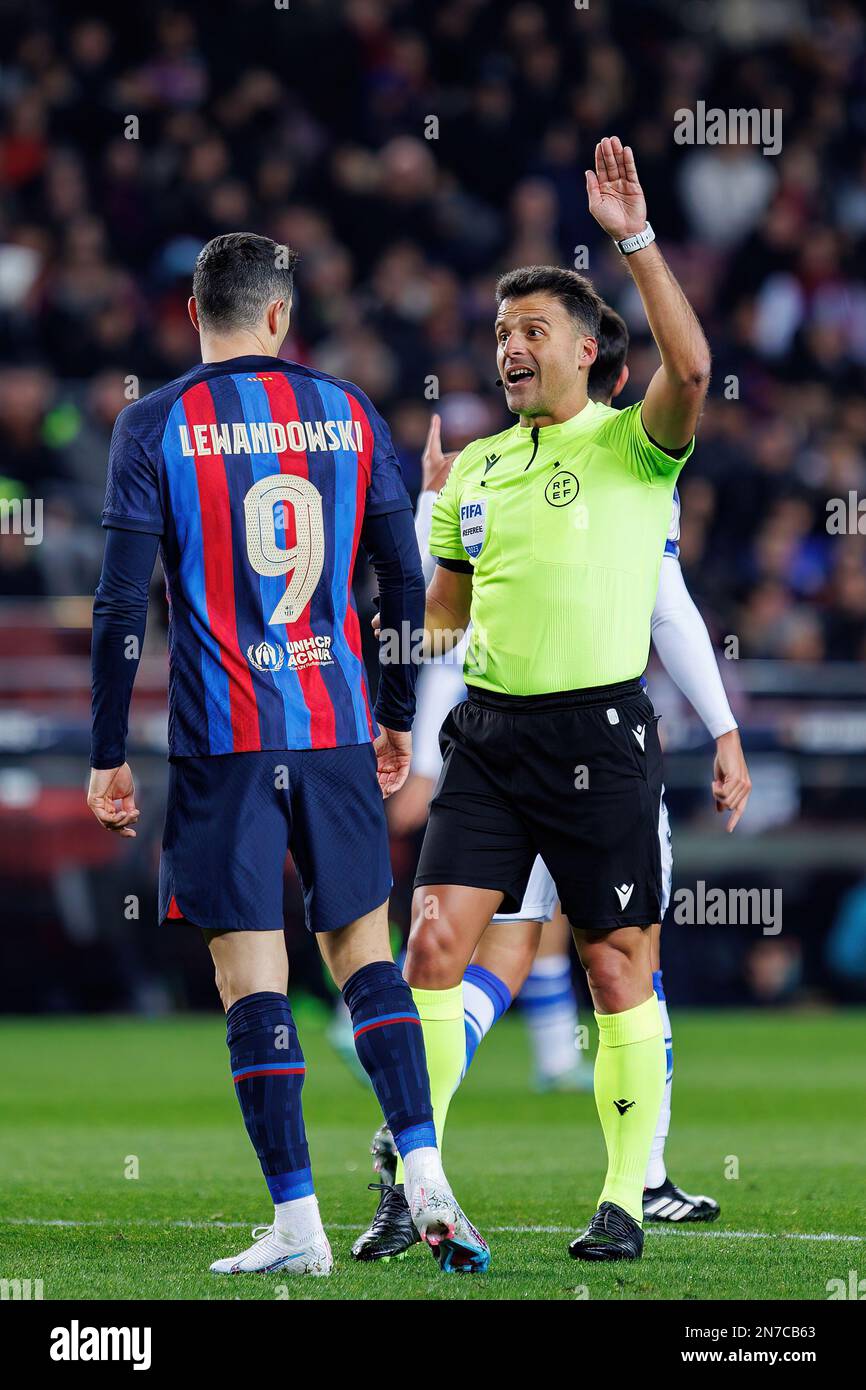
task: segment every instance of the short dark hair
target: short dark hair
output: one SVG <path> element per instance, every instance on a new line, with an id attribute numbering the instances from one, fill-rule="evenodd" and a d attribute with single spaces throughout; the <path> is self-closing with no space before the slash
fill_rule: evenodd
<path id="1" fill-rule="evenodd" d="M 193 291 L 200 321 L 204 326 L 225 330 L 242 327 L 252 327 L 260 321 L 268 304 L 280 298 L 291 301 L 294 271 L 299 256 L 295 251 L 266 237 L 247 232 L 219 235 L 207 243 L 198 254 L 193 277 Z"/>
<path id="2" fill-rule="evenodd" d="M 497 282 L 495 294 L 497 307 L 506 299 L 540 293 L 548 293 L 562 303 L 570 315 L 586 334 L 596 337 L 603 303 L 587 278 L 574 271 L 548 265 L 539 265 L 518 268 L 504 273 Z"/>
<path id="3" fill-rule="evenodd" d="M 593 401 L 609 402 L 626 360 L 629 344 L 629 331 L 623 318 L 608 305 L 602 304 L 599 328 L 596 336 L 598 344 L 597 358 L 590 368 L 588 383 L 588 395 Z"/>

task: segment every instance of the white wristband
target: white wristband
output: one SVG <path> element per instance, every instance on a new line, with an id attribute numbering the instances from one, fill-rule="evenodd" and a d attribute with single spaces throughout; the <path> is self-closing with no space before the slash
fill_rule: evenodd
<path id="1" fill-rule="evenodd" d="M 651 244 L 655 239 L 655 234 L 650 224 L 647 222 L 645 228 L 639 233 L 615 243 L 621 254 L 628 255 Z"/>

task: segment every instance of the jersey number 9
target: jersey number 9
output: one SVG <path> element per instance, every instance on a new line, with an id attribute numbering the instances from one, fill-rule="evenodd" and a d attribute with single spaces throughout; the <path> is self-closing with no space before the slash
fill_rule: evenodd
<path id="1" fill-rule="evenodd" d="M 270 618 L 269 624 L 293 623 L 308 605 L 323 570 L 325 550 L 322 498 L 317 489 L 306 479 L 291 474 L 278 474 L 261 479 L 250 488 L 244 499 L 248 558 L 253 569 L 262 576 L 274 577 L 294 572 Z M 295 524 L 295 545 L 289 548 L 283 547 L 278 536 L 275 509 L 279 503 L 292 506 Z"/>

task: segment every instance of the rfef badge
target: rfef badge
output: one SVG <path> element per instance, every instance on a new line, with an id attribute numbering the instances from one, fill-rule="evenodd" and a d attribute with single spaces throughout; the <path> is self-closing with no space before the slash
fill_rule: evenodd
<path id="1" fill-rule="evenodd" d="M 460 517 L 461 539 L 463 546 L 470 558 L 475 559 L 481 552 L 485 537 L 486 501 L 482 500 L 460 503 Z"/>

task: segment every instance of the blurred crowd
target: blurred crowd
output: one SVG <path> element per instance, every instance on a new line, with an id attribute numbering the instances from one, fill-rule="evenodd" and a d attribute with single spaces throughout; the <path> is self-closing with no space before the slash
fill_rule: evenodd
<path id="1" fill-rule="evenodd" d="M 866 491 L 866 137 L 866 21 L 858 4 L 788 0 L 573 5 L 522 0 L 310 0 L 281 8 L 240 0 L 220 6 L 65 7 L 47 1 L 4 7 L 0 102 L 0 496 L 44 499 L 44 543 L 0 534 L 0 596 L 92 592 L 103 546 L 97 524 L 112 420 L 133 393 L 180 374 L 198 358 L 185 307 L 196 252 L 215 233 L 249 227 L 301 251 L 293 326 L 284 354 L 359 383 L 389 419 L 411 491 L 419 487 L 419 456 L 431 407 L 442 409 L 447 448 L 507 424 L 495 385 L 492 288 L 498 271 L 525 262 L 583 267 L 632 327 L 631 381 L 623 402 L 640 398 L 657 359 L 623 264 L 587 214 L 583 173 L 599 136 L 617 132 L 632 145 L 659 241 L 706 327 L 714 355 L 714 377 L 697 452 L 683 483 L 683 558 L 691 585 L 717 636 L 738 634 L 741 655 L 815 661 L 866 658 L 866 578 L 862 536 L 827 531 L 827 500 Z M 698 104 L 782 111 L 782 149 L 772 157 L 755 145 L 677 144 L 675 112 Z"/>

